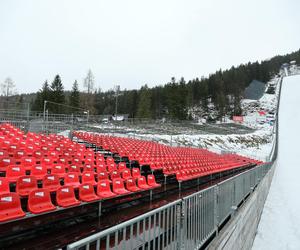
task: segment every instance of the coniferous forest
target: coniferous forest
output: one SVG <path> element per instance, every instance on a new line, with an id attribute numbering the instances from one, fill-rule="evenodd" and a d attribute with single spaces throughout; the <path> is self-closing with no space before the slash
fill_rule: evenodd
<path id="1" fill-rule="evenodd" d="M 118 114 L 128 114 L 130 118 L 143 118 L 158 119 L 165 118 L 177 120 L 182 120 L 193 119 L 192 115 L 195 114 L 209 118 L 209 107 L 212 105 L 217 112 L 217 116 L 213 119 L 220 119 L 226 115 L 240 115 L 242 112 L 240 105 L 240 101 L 243 96 L 244 89 L 255 79 L 265 83 L 278 73 L 282 64 L 295 60 L 299 65 L 300 61 L 300 50 L 283 56 L 276 56 L 270 59 L 259 62 L 255 62 L 244 64 L 225 70 L 219 70 L 207 77 L 191 79 L 186 79 L 183 77 L 179 79 L 171 78 L 170 82 L 153 87 L 149 87 L 145 84 L 138 90 L 131 90 L 121 89 L 118 94 Z M 79 92 L 79 82 L 75 81 L 71 91 L 65 91 L 60 75 L 56 75 L 51 82 L 48 80 L 43 83 L 41 88 L 31 102 L 31 110 L 36 111 L 42 111 L 44 100 L 46 100 L 66 105 L 62 106 L 49 105 L 49 112 L 58 113 L 70 113 L 75 111 L 67 105 L 78 108 L 90 109 L 91 114 L 97 114 L 102 115 L 115 113 L 115 103 L 116 95 L 112 85 L 112 90 L 103 92 L 100 88 L 96 89 L 94 85 L 94 76 L 90 69 L 83 83 L 85 91 Z"/>

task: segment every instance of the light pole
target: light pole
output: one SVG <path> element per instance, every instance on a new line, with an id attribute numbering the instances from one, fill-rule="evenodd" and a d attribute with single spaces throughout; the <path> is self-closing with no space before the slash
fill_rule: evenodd
<path id="1" fill-rule="evenodd" d="M 115 119 L 117 122 L 117 118 L 118 106 L 118 99 L 120 87 L 120 85 L 116 85 L 115 88 L 115 95 L 116 99 L 115 108 Z"/>
<path id="2" fill-rule="evenodd" d="M 46 110 L 47 100 L 44 100 L 44 104 L 43 113 L 43 119 L 45 123 L 46 117 Z"/>

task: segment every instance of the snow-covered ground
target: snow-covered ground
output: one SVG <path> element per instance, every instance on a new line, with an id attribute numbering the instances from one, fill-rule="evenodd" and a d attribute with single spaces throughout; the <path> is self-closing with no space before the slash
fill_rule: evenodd
<path id="1" fill-rule="evenodd" d="M 253 246 L 253 250 L 280 250 L 285 249 L 296 250 L 300 250 L 300 201 L 299 197 L 300 183 L 299 179 L 300 173 L 300 165 L 299 160 L 300 150 L 299 146 L 300 136 L 299 130 L 300 122 L 300 115 L 299 111 L 300 103 L 300 75 L 285 78 L 283 83 L 279 113 L 280 118 L 279 123 L 279 151 L 277 167 L 274 176 L 264 208 L 256 237 Z"/>
<path id="2" fill-rule="evenodd" d="M 123 136 L 155 141 L 169 145 L 176 146 L 184 146 L 205 148 L 218 153 L 236 153 L 260 160 L 269 161 L 269 156 L 274 144 L 274 122 L 276 119 L 277 101 L 278 101 L 280 77 L 276 76 L 267 83 L 267 88 L 272 85 L 275 89 L 275 94 L 269 94 L 265 93 L 260 100 L 242 100 L 242 105 L 244 116 L 244 126 L 235 125 L 232 120 L 222 124 L 196 124 L 192 125 L 164 124 L 147 124 L 139 126 L 130 124 L 121 126 L 116 126 L 110 123 L 97 125 L 94 125 L 93 128 L 98 128 L 100 133 L 108 133 L 117 136 Z"/>

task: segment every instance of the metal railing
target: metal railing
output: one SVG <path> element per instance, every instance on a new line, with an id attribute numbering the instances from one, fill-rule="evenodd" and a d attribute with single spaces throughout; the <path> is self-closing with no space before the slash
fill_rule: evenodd
<path id="1" fill-rule="evenodd" d="M 115 226 L 83 239 L 69 245 L 67 249 L 88 249 L 92 248 L 101 249 L 125 249 L 123 250 L 132 249 L 165 249 L 166 246 L 170 249 L 177 249 L 178 240 L 177 240 L 180 233 L 180 223 L 181 213 L 180 215 L 181 207 L 181 201 L 179 200 L 137 217 Z"/>
<path id="2" fill-rule="evenodd" d="M 178 200 L 147 213 L 141 215 L 135 218 L 68 245 L 67 249 L 143 249 L 198 249 L 206 243 L 212 236 L 217 235 L 220 228 L 235 212 L 253 191 L 272 166 L 272 162 L 256 167 L 208 188 Z"/>

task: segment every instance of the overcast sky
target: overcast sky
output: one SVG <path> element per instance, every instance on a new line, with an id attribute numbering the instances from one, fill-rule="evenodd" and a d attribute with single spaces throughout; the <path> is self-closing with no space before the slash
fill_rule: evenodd
<path id="1" fill-rule="evenodd" d="M 300 0 L 250 0 L 246 1 L 238 0 L 148 0 L 108 0 L 104 1 L 78 0 L 65 1 L 61 0 L 0 0 L 0 83 L 8 76 L 12 78 L 19 93 L 37 91 L 46 79 L 51 82 L 56 74 L 60 74 L 66 90 L 71 88 L 72 84 L 76 78 L 83 89 L 82 81 L 90 67 L 95 76 L 96 85 L 106 90 L 118 84 L 124 89 L 138 88 L 145 83 L 151 86 L 167 83 L 173 75 L 177 78 L 183 76 L 187 80 L 197 77 L 206 76 L 220 68 L 225 69 L 232 65 L 269 58 L 275 55 L 288 53 L 300 49 Z"/>

